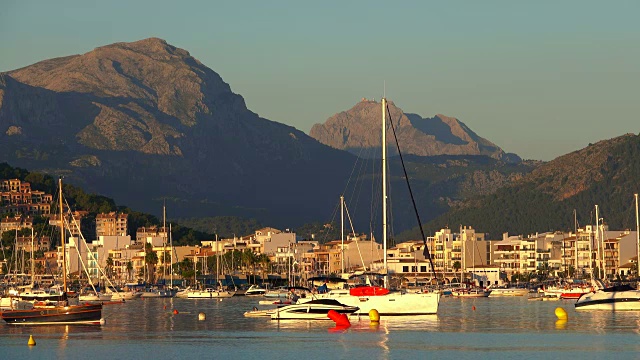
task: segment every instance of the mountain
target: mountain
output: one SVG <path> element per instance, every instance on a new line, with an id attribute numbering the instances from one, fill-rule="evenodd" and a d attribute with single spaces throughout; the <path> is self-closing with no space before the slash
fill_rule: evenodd
<path id="1" fill-rule="evenodd" d="M 575 208 L 578 226 L 595 223 L 594 206 L 599 205 L 600 215 L 612 230 L 636 229 L 634 194 L 640 192 L 640 136 L 633 134 L 627 134 L 622 136 L 592 144 L 585 148 L 565 155 L 540 165 L 529 174 L 487 195 L 471 197 L 457 204 L 448 212 L 432 220 L 424 226 L 429 234 L 441 228 L 449 226 L 456 228 L 461 225 L 470 225 L 479 232 L 489 233 L 489 239 L 500 239 L 503 232 L 526 235 L 540 232 L 561 230 L 568 231 L 575 228 L 574 215 Z M 401 236 L 410 238 L 417 236 L 419 230 L 415 228 Z"/>
<path id="2" fill-rule="evenodd" d="M 423 156 L 452 155 L 484 155 L 497 159 L 518 163 L 521 159 L 516 154 L 507 154 L 495 144 L 479 136 L 457 119 L 439 114 L 432 118 L 423 118 L 416 114 L 405 113 L 390 100 L 388 105 L 391 118 L 394 122 L 402 153 Z M 326 120 L 325 124 L 315 124 L 310 131 L 310 136 L 322 143 L 337 149 L 343 149 L 359 156 L 380 156 L 380 137 L 379 132 L 371 130 L 380 128 L 381 104 L 373 100 L 363 99 L 358 104 L 346 111 L 338 113 Z M 388 143 L 392 142 L 391 133 L 388 138 Z"/>
<path id="3" fill-rule="evenodd" d="M 163 199 L 173 201 L 168 210 L 186 217 L 223 211 L 227 214 L 260 215 L 270 220 L 269 212 L 275 207 L 288 208 L 303 216 L 316 216 L 311 206 L 307 215 L 298 210 L 306 202 L 323 204 L 325 199 L 309 191 L 307 179 L 322 180 L 325 191 L 338 195 L 342 180 L 327 176 L 332 170 L 351 168 L 353 158 L 321 144 L 295 128 L 261 118 L 247 109 L 241 96 L 233 93 L 217 74 L 192 57 L 184 50 L 173 47 L 160 39 L 153 38 L 131 43 L 121 43 L 100 47 L 85 54 L 47 60 L 0 75 L 0 147 L 3 161 L 30 169 L 65 175 L 68 182 L 81 186 L 88 191 L 109 195 L 117 201 L 138 209 L 158 213 Z"/>
<path id="4" fill-rule="evenodd" d="M 286 228 L 313 221 L 323 221 L 328 218 L 359 159 L 347 152 L 327 146 L 293 127 L 263 118 L 248 110 L 242 97 L 234 93 L 218 74 L 195 59 L 187 51 L 175 47 L 160 39 L 151 38 L 135 42 L 115 44 L 99 47 L 85 54 L 45 60 L 23 68 L 0 74 L 0 162 L 53 175 L 64 175 L 65 182 L 83 188 L 86 192 L 101 194 L 138 211 L 159 214 L 166 200 L 168 217 L 191 217 L 240 216 L 257 219 L 262 224 Z M 499 150 L 485 141 L 474 140 L 480 155 L 439 157 L 413 157 L 409 177 L 414 178 L 418 200 L 427 210 L 426 220 L 441 214 L 470 194 L 489 193 L 531 171 L 531 164 L 506 162 Z M 370 172 L 357 175 L 367 184 L 377 181 Z M 402 208 L 397 214 L 405 221 L 410 210 Z M 372 194 L 361 196 L 359 201 L 371 203 Z M 392 177 L 392 181 L 404 181 L 402 176 Z"/>

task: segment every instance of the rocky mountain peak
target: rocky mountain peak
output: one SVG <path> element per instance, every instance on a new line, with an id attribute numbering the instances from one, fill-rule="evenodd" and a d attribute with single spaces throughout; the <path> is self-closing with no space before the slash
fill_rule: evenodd
<path id="1" fill-rule="evenodd" d="M 432 118 L 423 118 L 416 114 L 406 113 L 393 102 L 388 100 L 389 111 L 395 126 L 401 149 L 404 153 L 422 156 L 451 155 L 485 155 L 498 159 L 506 159 L 504 151 L 491 142 L 477 135 L 463 123 L 455 118 L 439 114 Z M 322 143 L 338 149 L 347 150 L 359 156 L 371 149 L 379 148 L 381 140 L 380 131 L 381 113 L 380 102 L 364 98 L 350 109 L 332 116 L 323 124 L 315 124 L 310 131 L 310 135 Z M 509 155 L 516 161 L 520 161 L 517 156 Z M 373 156 L 377 156 L 378 151 L 372 151 Z M 388 141 L 392 143 L 392 137 L 388 136 Z"/>

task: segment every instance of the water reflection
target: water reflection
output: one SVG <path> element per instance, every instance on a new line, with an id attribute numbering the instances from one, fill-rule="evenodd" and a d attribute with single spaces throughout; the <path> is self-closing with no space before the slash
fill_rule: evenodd
<path id="1" fill-rule="evenodd" d="M 116 305 L 105 305 L 102 316 L 107 320 L 105 326 L 62 326 L 18 327 L 0 324 L 0 346 L 4 358 L 23 358 L 29 355 L 26 344 L 29 334 L 33 334 L 39 349 L 49 349 L 52 355 L 61 358 L 81 358 L 91 350 L 108 349 L 124 358 L 143 357 L 149 353 L 174 354 L 180 351 L 206 358 L 213 350 L 217 357 L 245 358 L 262 357 L 294 358 L 293 354 L 307 351 L 328 358 L 365 358 L 378 359 L 419 357 L 427 352 L 436 352 L 453 357 L 472 353 L 491 354 L 502 352 L 513 355 L 515 351 L 524 358 L 542 356 L 551 358 L 583 351 L 601 355 L 609 351 L 639 353 L 640 312 L 576 312 L 572 302 L 531 302 L 524 298 L 488 298 L 476 299 L 442 298 L 438 315 L 401 317 L 381 316 L 379 324 L 371 323 L 367 317 L 351 318 L 351 326 L 336 332 L 330 332 L 336 325 L 331 321 L 274 321 L 269 318 L 244 318 L 243 313 L 257 304 L 258 299 L 236 297 L 219 301 L 204 299 L 139 299 Z M 563 321 L 556 319 L 555 307 L 564 307 L 569 318 Z M 206 320 L 197 320 L 200 312 L 206 313 Z M 283 346 L 289 350 L 283 355 Z M 497 333 L 501 341 L 495 341 Z"/>

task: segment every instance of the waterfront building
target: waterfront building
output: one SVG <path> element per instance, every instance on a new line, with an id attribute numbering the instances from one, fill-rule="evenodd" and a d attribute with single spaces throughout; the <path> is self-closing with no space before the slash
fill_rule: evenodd
<path id="1" fill-rule="evenodd" d="M 53 199 L 52 195 L 39 191 L 32 190 L 30 183 L 17 179 L 0 180 L 0 213 L 7 213 L 29 215 L 46 215 L 50 214 L 51 206 Z"/>
<path id="2" fill-rule="evenodd" d="M 8 216 L 4 218 L 0 219 L 0 233 L 7 231 L 11 231 L 20 230 L 26 228 L 32 228 L 33 224 L 33 218 L 28 216 L 20 215 L 15 216 Z"/>
<path id="3" fill-rule="evenodd" d="M 111 213 L 103 213 L 96 215 L 96 237 L 105 236 L 123 236 L 127 235 L 127 221 L 128 215 L 123 213 L 109 212 Z"/>

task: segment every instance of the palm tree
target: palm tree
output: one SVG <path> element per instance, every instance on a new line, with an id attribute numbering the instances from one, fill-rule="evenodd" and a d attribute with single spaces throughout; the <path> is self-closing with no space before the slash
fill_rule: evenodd
<path id="1" fill-rule="evenodd" d="M 112 257 L 109 255 L 106 260 L 106 276 L 111 279 L 112 275 L 114 262 Z"/>
<path id="2" fill-rule="evenodd" d="M 146 243 L 145 248 L 145 263 L 147 266 L 148 273 L 149 275 L 149 282 L 154 284 L 155 280 L 154 274 L 155 272 L 155 266 L 158 262 L 158 258 L 157 253 L 154 252 L 151 244 L 150 243 Z"/>
<path id="3" fill-rule="evenodd" d="M 461 269 L 461 265 L 460 261 L 455 261 L 453 264 L 454 274 L 457 274 L 459 269 Z M 461 275 L 459 282 L 462 283 L 462 277 Z"/>
<path id="4" fill-rule="evenodd" d="M 256 257 L 257 264 L 258 263 L 259 263 L 261 267 L 262 273 L 262 278 L 265 279 L 266 277 L 266 273 L 268 272 L 268 268 L 270 261 L 269 257 L 265 254 L 261 254 Z"/>
<path id="5" fill-rule="evenodd" d="M 133 269 L 133 265 L 132 261 L 128 261 L 126 264 L 127 276 L 128 280 L 131 280 L 132 271 Z"/>

